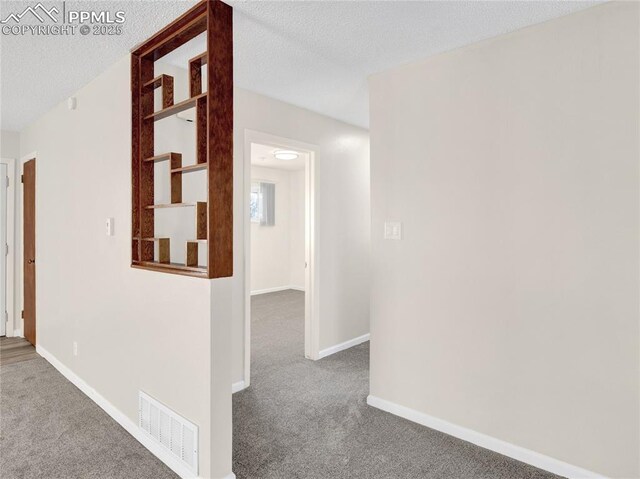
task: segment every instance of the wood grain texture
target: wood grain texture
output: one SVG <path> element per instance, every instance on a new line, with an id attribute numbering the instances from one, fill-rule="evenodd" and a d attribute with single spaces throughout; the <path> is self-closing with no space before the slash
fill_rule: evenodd
<path id="1" fill-rule="evenodd" d="M 31 344 L 36 345 L 36 160 L 33 159 L 26 162 L 23 167 L 23 280 L 24 336 Z"/>
<path id="2" fill-rule="evenodd" d="M 199 98 L 196 103 L 196 164 L 205 164 L 208 160 L 208 152 L 210 145 L 208 141 L 208 128 L 207 130 L 208 121 L 207 98 L 205 96 Z"/>
<path id="3" fill-rule="evenodd" d="M 144 162 L 143 158 L 150 158 L 154 156 L 154 125 L 152 121 L 145 120 L 145 117 L 154 111 L 154 99 L 153 90 L 146 90 L 140 89 L 140 140 L 139 163 L 140 167 L 139 208 L 141 218 L 140 223 L 140 237 L 154 237 L 154 210 L 145 207 L 154 203 L 154 162 Z M 154 72 L 154 65 L 151 59 L 140 58 L 140 85 L 152 80 Z M 141 243 L 141 261 L 153 260 L 154 254 L 154 248 L 152 244 Z"/>
<path id="4" fill-rule="evenodd" d="M 207 168 L 207 163 L 199 163 L 201 164 L 190 165 L 171 170 L 171 173 L 176 173 L 180 172 L 182 173 L 186 173 L 194 171 L 203 170 Z"/>
<path id="5" fill-rule="evenodd" d="M 143 92 L 147 92 L 150 90 L 154 90 L 161 87 L 162 89 L 162 104 L 161 108 L 164 109 L 170 107 L 174 104 L 174 79 L 171 75 L 162 74 L 144 83 L 143 86 Z"/>
<path id="6" fill-rule="evenodd" d="M 161 263 L 170 263 L 170 238 L 160 238 L 157 240 L 158 246 L 158 261 Z"/>
<path id="7" fill-rule="evenodd" d="M 207 62 L 207 54 L 206 52 L 189 60 L 190 94 L 190 98 L 202 94 L 202 68 Z"/>
<path id="8" fill-rule="evenodd" d="M 196 276 L 212 278 L 231 276 L 233 272 L 233 56 L 232 8 L 217 0 L 204 0 L 135 49 L 132 53 L 132 224 L 132 267 Z M 154 237 L 154 212 L 156 208 L 196 206 L 196 239 L 189 248 L 195 248 L 197 261 L 197 244 L 202 243 L 207 249 L 208 267 L 204 269 L 193 265 L 178 265 L 154 260 L 154 241 L 145 240 Z M 181 157 L 177 162 L 177 152 L 154 156 L 154 122 L 196 107 L 196 164 L 183 166 Z M 189 60 L 191 98 L 174 105 L 173 78 L 167 74 L 153 78 L 153 62 L 207 30 L 207 51 Z M 183 173 L 207 169 L 207 202 L 196 203 L 183 203 Z M 170 160 L 171 204 L 154 204 L 154 162 Z M 154 111 L 154 90 L 161 85 L 163 89 L 162 110 Z M 207 67 L 206 93 L 202 93 L 202 70 Z"/>
<path id="9" fill-rule="evenodd" d="M 143 89 L 145 90 L 150 88 L 151 89 L 155 89 L 159 88 L 162 84 L 162 80 L 164 76 L 168 76 L 163 74 L 162 74 L 158 76 L 157 76 L 151 80 L 143 84 Z"/>
<path id="10" fill-rule="evenodd" d="M 208 58 L 208 52 L 204 52 L 194 57 L 189 60 L 189 64 L 196 64 L 201 68 L 207 64 Z"/>
<path id="11" fill-rule="evenodd" d="M 186 242 L 186 266 L 190 267 L 194 267 L 198 266 L 198 242 Z"/>
<path id="12" fill-rule="evenodd" d="M 132 150 L 131 154 L 132 174 L 132 237 L 140 237 L 140 206 L 139 202 L 140 194 L 140 158 L 142 157 L 140 151 L 140 131 L 141 123 L 140 100 L 140 70 L 139 57 L 135 55 L 131 55 L 131 86 L 132 108 L 131 114 L 132 136 Z M 134 242 L 132 252 L 132 262 L 139 261 L 141 256 L 140 245 Z"/>
<path id="13" fill-rule="evenodd" d="M 203 240 L 207 240 L 207 226 L 208 208 L 206 202 L 198 202 L 196 205 L 196 239 Z"/>
<path id="14" fill-rule="evenodd" d="M 159 155 L 146 158 L 142 161 L 149 162 L 157 162 L 170 160 L 172 165 L 179 160 L 179 164 L 183 163 L 182 162 L 182 153 L 170 152 L 171 153 L 166 153 Z"/>
<path id="15" fill-rule="evenodd" d="M 147 40 L 132 49 L 133 54 L 143 57 L 147 56 L 154 61 L 169 53 L 206 30 L 207 26 L 206 21 L 206 1 L 203 1 L 193 7 Z"/>
<path id="16" fill-rule="evenodd" d="M 172 76 L 166 75 L 162 75 L 162 105 L 163 109 L 171 107 L 174 103 L 174 80 Z"/>
<path id="17" fill-rule="evenodd" d="M 190 97 L 193 97 L 202 94 L 202 81 L 201 66 L 198 61 L 198 63 L 191 63 L 190 61 L 189 68 L 190 84 L 189 82 L 190 90 Z"/>
<path id="18" fill-rule="evenodd" d="M 182 174 L 181 170 L 182 162 L 182 155 L 171 155 L 170 170 L 170 177 L 171 199 L 171 203 L 182 203 Z"/>
<path id="19" fill-rule="evenodd" d="M 213 278 L 233 276 L 233 11 L 231 7 L 219 1 L 207 1 L 207 52 L 208 56 L 207 69 L 208 153 L 208 174 L 209 178 L 208 203 L 209 207 L 208 236 L 208 260 L 209 276 Z"/>
<path id="20" fill-rule="evenodd" d="M 151 112 L 146 114 L 144 119 L 156 121 L 169 117 L 186 110 L 195 107 L 198 99 L 205 95 L 202 95 L 187 99 L 181 102 L 175 104 L 167 108 L 155 112 L 154 113 L 152 109 Z"/>
<path id="21" fill-rule="evenodd" d="M 139 252 L 140 254 L 139 245 L 139 240 L 133 237 L 132 242 L 131 261 L 134 262 L 138 262 L 139 260 Z"/>
<path id="22" fill-rule="evenodd" d="M 35 359 L 40 357 L 37 353 L 35 347 L 24 338 L 18 337 L 0 337 L 0 365 L 4 366 L 10 364 Z"/>
<path id="23" fill-rule="evenodd" d="M 165 273 L 203 278 L 208 278 L 207 267 L 188 267 L 183 264 L 173 263 L 165 264 L 152 261 L 148 261 L 146 262 L 142 262 L 132 265 L 133 268 Z"/>

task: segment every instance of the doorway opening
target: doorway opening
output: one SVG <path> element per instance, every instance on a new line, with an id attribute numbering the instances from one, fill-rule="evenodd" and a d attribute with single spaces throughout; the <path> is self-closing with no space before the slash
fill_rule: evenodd
<path id="1" fill-rule="evenodd" d="M 7 292 L 7 259 L 8 255 L 7 238 L 7 216 L 8 210 L 7 205 L 8 169 L 8 165 L 4 163 L 0 163 L 0 316 L 0 336 L 6 336 L 8 319 Z"/>
<path id="2" fill-rule="evenodd" d="M 14 240 L 15 234 L 15 193 L 15 159 L 0 159 L 0 336 L 13 337 L 16 333 L 17 325 L 15 324 L 14 303 L 14 278 L 15 272 L 14 268 L 15 246 Z"/>
<path id="3" fill-rule="evenodd" d="M 315 146 L 255 131 L 245 131 L 245 144 L 245 236 L 245 347 L 244 388 L 250 384 L 252 345 L 252 318 L 259 321 L 260 310 L 271 309 L 270 317 L 278 317 L 280 322 L 267 331 L 267 338 L 257 337 L 261 342 L 260 347 L 269 347 L 269 338 L 274 339 L 280 334 L 291 333 L 287 347 L 299 348 L 300 354 L 309 359 L 319 359 L 319 330 L 317 322 L 317 284 L 315 262 L 315 197 L 314 178 Z"/>

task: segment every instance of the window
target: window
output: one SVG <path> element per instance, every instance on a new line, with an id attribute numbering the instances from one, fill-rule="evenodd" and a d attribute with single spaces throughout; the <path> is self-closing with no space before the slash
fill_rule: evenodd
<path id="1" fill-rule="evenodd" d="M 252 182 L 250 196 L 250 220 L 254 223 L 258 223 L 263 226 L 275 226 L 275 184 L 267 182 Z"/>
<path id="2" fill-rule="evenodd" d="M 251 184 L 250 203 L 250 216 L 251 222 L 256 223 L 260 223 L 261 219 L 261 205 L 260 184 L 256 182 Z"/>

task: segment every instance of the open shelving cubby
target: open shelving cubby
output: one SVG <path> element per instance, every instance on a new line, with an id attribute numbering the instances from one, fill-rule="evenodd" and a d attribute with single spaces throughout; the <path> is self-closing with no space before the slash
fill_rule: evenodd
<path id="1" fill-rule="evenodd" d="M 232 8 L 219 0 L 204 0 L 132 51 L 131 58 L 132 126 L 132 267 L 155 271 L 207 278 L 227 277 L 232 275 L 233 251 L 233 93 Z M 195 109 L 195 164 L 183 165 L 183 155 L 180 151 L 155 152 L 154 123 L 190 109 Z M 174 96 L 174 78 L 167 74 L 154 75 L 154 62 L 206 31 L 206 51 L 190 59 L 186 64 L 189 82 L 189 98 L 176 103 Z M 171 237 L 156 237 L 155 224 L 155 211 L 166 208 L 191 208 L 195 210 L 195 221 L 193 237 L 185 242 L 185 263 L 171 262 Z M 183 202 L 183 175 L 195 171 L 206 171 L 206 201 Z M 156 164 L 166 162 L 169 173 L 171 198 L 169 203 L 155 203 L 154 169 Z M 198 266 L 198 248 L 206 248 L 207 266 Z M 156 89 L 161 89 L 161 109 L 153 108 Z M 206 91 L 203 91 L 202 68 L 206 68 Z"/>

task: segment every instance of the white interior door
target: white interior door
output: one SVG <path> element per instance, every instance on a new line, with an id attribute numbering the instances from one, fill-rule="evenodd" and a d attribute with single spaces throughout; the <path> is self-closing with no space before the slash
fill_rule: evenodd
<path id="1" fill-rule="evenodd" d="M 6 336 L 7 304 L 6 290 L 7 288 L 6 275 L 7 265 L 7 185 L 7 165 L 0 162 L 0 336 Z"/>

